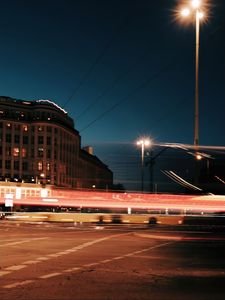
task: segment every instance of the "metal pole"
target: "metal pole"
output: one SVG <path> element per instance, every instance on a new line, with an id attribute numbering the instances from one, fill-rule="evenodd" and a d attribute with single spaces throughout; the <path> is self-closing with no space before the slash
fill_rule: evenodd
<path id="1" fill-rule="evenodd" d="M 141 190 L 143 193 L 144 187 L 144 141 L 141 145 Z"/>
<path id="2" fill-rule="evenodd" d="M 153 152 L 151 149 L 150 156 L 150 162 L 149 166 L 150 176 L 150 192 L 153 192 L 153 181 L 154 183 L 153 176 L 154 173 L 153 172 L 154 165 L 153 156 Z"/>
<path id="3" fill-rule="evenodd" d="M 195 173 L 194 177 L 195 185 L 197 185 L 199 180 L 199 163 L 197 157 L 199 145 L 199 11 L 197 8 L 196 13 L 196 37 L 195 58 L 195 104 L 194 123 L 194 136 L 195 156 Z"/>
<path id="4" fill-rule="evenodd" d="M 198 148 L 199 144 L 199 12 L 200 11 L 196 10 L 196 54 L 195 73 L 195 119 L 194 138 L 194 145 L 196 146 L 196 150 Z"/>

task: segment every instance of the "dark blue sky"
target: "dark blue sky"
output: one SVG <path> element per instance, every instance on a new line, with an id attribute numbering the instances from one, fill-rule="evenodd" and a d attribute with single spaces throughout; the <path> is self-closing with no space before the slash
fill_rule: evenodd
<path id="1" fill-rule="evenodd" d="M 175 18 L 175 10 L 182 1 L 164 0 L 135 0 L 72 0 L 31 0 L 10 0 L 1 2 L 0 37 L 0 94 L 26 100 L 49 99 L 64 107 L 75 121 L 75 128 L 80 131 L 83 145 L 110 142 L 116 143 L 131 142 L 143 135 L 148 135 L 158 142 L 177 142 L 193 144 L 194 120 L 195 33 L 193 23 L 183 24 Z M 225 145 L 225 1 L 221 0 L 208 1 L 210 13 L 207 23 L 201 25 L 200 44 L 200 145 Z"/>

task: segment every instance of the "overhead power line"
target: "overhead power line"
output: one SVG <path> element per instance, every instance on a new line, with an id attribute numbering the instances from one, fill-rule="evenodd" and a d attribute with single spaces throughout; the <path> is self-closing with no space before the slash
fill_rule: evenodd
<path id="1" fill-rule="evenodd" d="M 171 67 L 178 64 L 178 61 L 176 57 L 175 60 L 171 63 L 170 63 L 166 66 L 160 69 L 156 74 L 152 76 L 144 82 L 137 87 L 131 92 L 129 94 L 118 101 L 109 108 L 80 130 L 80 132 L 83 132 L 106 115 L 116 108 L 130 97 L 135 95 L 138 91 L 146 86 L 152 81 L 158 77 L 166 71 Z M 204 39 L 204 43 L 205 43 L 209 40 L 215 35 L 222 29 L 224 28 L 225 23 L 222 23 Z M 116 80 L 113 84 L 113 88 L 118 82 L 124 75 L 121 75 L 118 80 Z M 90 104 L 90 107 L 96 103 L 96 100 L 98 101 L 99 97 L 94 101 Z M 158 119 L 158 121 L 160 121 L 166 117 L 165 115 L 163 118 Z M 89 106 L 88 106 L 84 113 L 89 109 Z M 129 73 L 131 69 L 125 73 L 127 74 Z M 107 92 L 112 89 L 108 88 Z M 105 96 L 106 92 L 105 90 L 104 92 L 104 96 Z M 103 97 L 101 94 L 100 98 Z M 189 56 L 192 57 L 192 54 Z M 140 57 L 146 56 L 144 55 Z"/>
<path id="2" fill-rule="evenodd" d="M 129 97 L 133 96 L 141 89 L 148 85 L 148 84 L 154 80 L 173 65 L 175 63 L 173 62 L 171 63 L 170 63 L 166 66 L 162 68 L 155 74 L 146 80 L 138 86 L 126 96 L 121 99 L 114 104 L 108 109 L 101 114 L 95 119 L 86 126 L 79 131 L 82 132 L 101 119 L 107 114 L 113 110 L 127 100 L 128 100 Z"/>
<path id="3" fill-rule="evenodd" d="M 67 106 L 74 96 L 78 91 L 84 84 L 94 69 L 98 64 L 104 56 L 113 43 L 116 39 L 121 31 L 126 27 L 130 20 L 132 16 L 131 15 L 127 15 L 124 21 L 120 25 L 110 39 L 103 49 L 96 58 L 94 62 L 93 62 L 88 70 L 81 79 L 80 81 L 70 96 L 64 104 L 63 107 L 64 108 Z"/>
<path id="4" fill-rule="evenodd" d="M 115 88 L 117 84 L 131 72 L 134 70 L 135 66 L 137 66 L 148 54 L 150 47 L 149 47 L 144 54 L 140 55 L 134 64 L 131 65 L 129 69 L 124 72 L 114 80 L 111 86 L 106 88 L 102 93 L 98 96 L 77 116 L 76 120 L 78 120 L 80 118 L 95 105 L 96 105 L 99 100 L 101 99 L 108 93 Z"/>

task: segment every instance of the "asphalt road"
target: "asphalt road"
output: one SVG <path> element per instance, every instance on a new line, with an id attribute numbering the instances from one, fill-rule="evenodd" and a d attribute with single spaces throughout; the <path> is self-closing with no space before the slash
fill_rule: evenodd
<path id="1" fill-rule="evenodd" d="M 225 299 L 225 234 L 224 230 L 210 232 L 210 228 L 193 229 L 189 227 L 152 227 L 136 225 L 109 225 L 105 226 L 87 225 L 29 224 L 0 221 L 0 300 L 7 300 L 52 300 L 77 299 L 82 300 L 139 299 L 160 299 L 165 300 L 170 299 L 205 299 Z"/>

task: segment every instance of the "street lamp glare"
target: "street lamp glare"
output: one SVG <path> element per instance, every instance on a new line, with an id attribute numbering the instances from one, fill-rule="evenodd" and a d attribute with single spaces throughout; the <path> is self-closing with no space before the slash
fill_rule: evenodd
<path id="1" fill-rule="evenodd" d="M 199 0 L 193 0 L 192 3 L 192 7 L 196 9 L 200 7 L 201 3 L 201 1 Z"/>
<path id="2" fill-rule="evenodd" d="M 143 139 L 136 142 L 136 144 L 140 146 L 141 146 L 141 189 L 143 193 L 144 190 L 144 158 L 145 150 L 145 146 L 149 146 L 151 143 L 152 142 L 148 139 Z"/>
<path id="3" fill-rule="evenodd" d="M 196 154 L 196 159 L 199 160 L 201 160 L 203 158 L 201 154 L 199 153 Z"/>
<path id="4" fill-rule="evenodd" d="M 187 8 L 183 9 L 181 12 L 182 16 L 186 17 L 190 15 L 190 10 Z"/>
<path id="5" fill-rule="evenodd" d="M 150 144 L 150 140 L 139 140 L 139 142 L 138 140 L 136 144 L 139 145 L 149 146 Z"/>
<path id="6" fill-rule="evenodd" d="M 197 14 L 198 18 L 201 19 L 205 16 L 204 15 L 202 12 L 198 11 Z"/>

